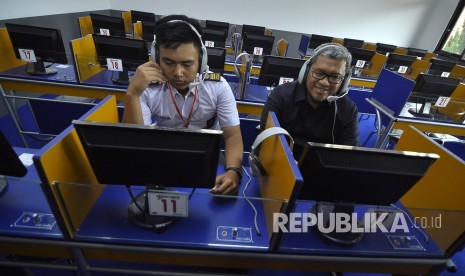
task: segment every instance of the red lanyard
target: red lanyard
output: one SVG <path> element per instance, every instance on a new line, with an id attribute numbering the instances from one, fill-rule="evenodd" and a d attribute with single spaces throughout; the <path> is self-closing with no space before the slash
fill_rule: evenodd
<path id="1" fill-rule="evenodd" d="M 184 127 L 187 128 L 188 128 L 193 112 L 194 106 L 196 100 L 197 94 L 197 86 L 195 87 L 194 92 L 194 97 L 190 111 L 188 116 L 187 119 L 185 119 L 180 111 L 174 98 L 172 90 L 171 85 L 169 85 L 170 93 L 171 98 L 176 110 L 176 111 L 185 124 Z"/>

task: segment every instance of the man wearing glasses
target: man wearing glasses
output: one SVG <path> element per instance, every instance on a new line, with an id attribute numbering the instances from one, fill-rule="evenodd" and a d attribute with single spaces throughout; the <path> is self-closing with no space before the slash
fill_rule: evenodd
<path id="1" fill-rule="evenodd" d="M 294 155 L 297 160 L 306 142 L 326 143 L 359 146 L 359 135 L 357 115 L 358 111 L 354 102 L 346 96 L 350 79 L 352 58 L 350 52 L 342 45 L 331 43 L 326 43 L 316 48 L 312 56 L 303 66 L 300 72 L 298 80 L 280 85 L 271 92 L 265 104 L 261 117 L 260 130 L 263 131 L 269 111 L 274 111 L 282 127 L 288 131 L 295 141 Z"/>

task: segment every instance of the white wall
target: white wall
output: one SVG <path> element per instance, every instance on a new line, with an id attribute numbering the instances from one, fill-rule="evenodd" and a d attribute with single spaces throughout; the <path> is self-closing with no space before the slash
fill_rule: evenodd
<path id="1" fill-rule="evenodd" d="M 0 0 L 0 20 L 47 15 L 57 14 L 61 14 L 97 10 L 105 10 L 110 9 L 110 0 L 58 0 Z"/>
<path id="2" fill-rule="evenodd" d="M 346 37 L 365 40 L 371 42 L 381 42 L 406 47 L 415 47 L 433 50 L 442 34 L 459 0 L 315 0 L 258 0 L 254 1 L 246 0 L 225 1 L 211 0 L 140 0 L 136 1 L 118 0 L 109 0 L 111 9 L 120 10 L 128 10 L 132 9 L 153 12 L 158 15 L 163 15 L 176 13 L 183 14 L 200 19 L 208 19 L 240 24 L 247 24 L 264 26 L 268 28 L 309 34 L 314 33 L 342 38 Z"/>

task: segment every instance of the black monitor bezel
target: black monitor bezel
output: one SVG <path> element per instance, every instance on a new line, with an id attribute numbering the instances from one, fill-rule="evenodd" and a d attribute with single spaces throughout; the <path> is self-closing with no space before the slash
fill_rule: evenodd
<path id="1" fill-rule="evenodd" d="M 13 148 L 1 130 L 0 132 L 0 176 L 8 176 L 21 177 L 25 176 L 28 171 L 27 169 L 21 161 Z"/>
<path id="2" fill-rule="evenodd" d="M 243 37 L 242 52 L 246 52 L 252 55 L 254 51 L 252 50 L 256 47 L 260 47 L 264 49 L 262 55 L 271 55 L 274 43 L 275 37 L 276 36 L 259 35 L 255 34 L 245 33 Z M 248 45 L 252 43 L 253 42 L 259 42 L 257 43 L 253 43 L 253 45 Z"/>
<path id="3" fill-rule="evenodd" d="M 205 41 L 213 41 L 214 43 L 214 47 L 225 47 L 227 36 L 227 30 L 219 30 L 206 28 L 202 28 L 202 33 L 201 37 L 205 45 Z"/>
<path id="4" fill-rule="evenodd" d="M 7 30 L 17 59 L 21 59 L 18 49 L 21 48 L 33 50 L 36 57 L 41 59 L 41 61 L 63 64 L 67 64 L 68 61 L 60 29 L 41 27 L 28 25 L 9 23 L 4 23 Z M 16 37 L 15 32 L 24 34 L 25 33 L 28 37 L 27 43 L 24 43 Z M 52 46 L 48 45 L 48 47 L 39 47 L 37 41 L 43 42 L 44 40 L 48 40 Z M 40 32 L 48 32 L 48 34 L 40 34 Z"/>
<path id="5" fill-rule="evenodd" d="M 229 30 L 229 24 L 228 22 L 224 22 L 211 20 L 206 20 L 205 23 L 205 28 L 209 29 L 222 30 L 226 30 L 227 34 Z"/>
<path id="6" fill-rule="evenodd" d="M 156 25 L 157 23 L 154 21 L 143 21 L 141 22 L 142 26 L 142 39 L 146 40 L 148 42 L 153 42 L 155 33 Z M 147 31 L 150 27 L 150 31 L 149 32 Z"/>
<path id="7" fill-rule="evenodd" d="M 146 21 L 154 22 L 156 21 L 155 16 L 155 14 L 153 13 L 142 11 L 134 10 L 130 10 L 131 18 L 131 20 L 133 24 L 138 22 L 139 21 L 143 22 Z"/>
<path id="8" fill-rule="evenodd" d="M 326 43 L 330 43 L 332 42 L 334 38 L 329 36 L 320 35 L 316 34 L 312 34 L 310 38 L 310 41 L 308 47 L 310 49 L 315 49 L 319 46 Z"/>
<path id="9" fill-rule="evenodd" d="M 269 55 L 265 55 L 262 63 L 260 72 L 258 80 L 258 85 L 267 86 L 271 87 L 279 84 L 280 77 L 285 77 L 292 78 L 296 81 L 300 71 L 302 67 L 306 60 L 287 57 L 275 56 Z M 293 74 L 288 71 L 287 70 L 288 74 L 281 74 L 283 73 L 276 74 L 276 71 L 283 71 L 284 69 L 290 67 L 297 69 Z M 287 63 L 299 63 L 299 66 L 292 66 Z"/>
<path id="10" fill-rule="evenodd" d="M 354 39 L 348 38 L 344 38 L 343 42 L 343 46 L 345 46 L 347 48 L 351 47 L 354 48 L 362 48 L 364 44 L 364 40 Z"/>
<path id="11" fill-rule="evenodd" d="M 90 13 L 92 24 L 94 34 L 100 34 L 100 29 L 105 28 L 102 29 L 108 29 L 110 32 L 110 36 L 126 37 L 126 33 L 124 21 L 122 17 L 118 17 L 105 15 L 94 13 Z M 105 23 L 104 24 L 100 26 L 96 26 L 96 25 L 100 25 L 101 23 Z M 98 24 L 95 23 L 100 23 Z"/>
<path id="12" fill-rule="evenodd" d="M 421 73 L 417 77 L 415 81 L 415 85 L 412 90 L 412 96 L 425 97 L 429 98 L 450 97 L 457 87 L 460 84 L 461 80 L 457 78 L 453 78 L 443 77 L 435 75 Z M 436 89 L 436 87 L 442 89 Z"/>
<path id="13" fill-rule="evenodd" d="M 246 32 L 247 33 L 255 35 L 264 35 L 264 33 L 266 28 L 262 26 L 253 25 L 243 24 L 242 27 L 242 32 L 241 32 L 243 39 Z"/>
<path id="14" fill-rule="evenodd" d="M 215 182 L 218 168 L 218 159 L 220 152 L 222 131 L 199 129 L 195 130 L 187 129 L 178 129 L 153 126 L 118 123 L 111 123 L 73 120 L 72 122 L 99 183 L 103 184 L 152 186 L 198 188 L 212 188 Z M 201 162 L 198 155 L 188 157 L 183 154 L 188 153 L 198 153 L 199 149 L 189 149 L 169 148 L 181 145 L 185 146 L 184 141 L 193 141 L 199 137 L 206 140 L 202 142 L 202 150 L 209 151 L 200 153 L 205 159 Z M 146 143 L 156 143 L 161 141 L 162 145 L 157 145 L 152 148 Z M 96 152 L 97 147 L 101 151 L 105 151 L 105 154 Z M 93 136 L 89 136 L 89 130 Z M 181 154 L 184 158 L 178 158 Z M 135 159 L 136 154 L 140 154 Z"/>
<path id="15" fill-rule="evenodd" d="M 218 74 L 223 75 L 224 71 L 224 67 L 226 59 L 226 50 L 225 48 L 217 47 L 206 47 L 207 51 L 208 59 L 209 70 L 215 73 L 220 73 Z M 219 63 L 212 66 L 212 62 L 217 60 L 215 59 L 218 59 L 217 63 Z M 221 68 L 217 68 L 218 65 Z"/>

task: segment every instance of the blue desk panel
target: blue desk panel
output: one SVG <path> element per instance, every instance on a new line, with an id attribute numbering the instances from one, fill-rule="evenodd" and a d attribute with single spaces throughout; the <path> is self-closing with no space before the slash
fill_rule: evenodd
<path id="1" fill-rule="evenodd" d="M 82 82 L 84 84 L 93 85 L 103 87 L 119 89 L 123 89 L 126 90 L 128 86 L 126 85 L 119 84 L 112 81 L 112 71 L 113 73 L 113 77 L 117 77 L 119 73 L 119 72 L 107 70 L 103 70 Z M 129 73 L 131 74 L 134 72 L 130 71 Z"/>
<path id="2" fill-rule="evenodd" d="M 28 172 L 24 178 L 7 177 L 7 186 L 4 191 L 0 194 L 0 235 L 9 236 L 19 236 L 52 239 L 63 239 L 63 236 L 56 223 L 50 230 L 36 227 L 19 227 L 14 225 L 25 212 L 51 215 L 52 212 L 40 185 L 39 177 L 35 168 L 32 164 L 31 166 L 27 166 Z M 37 150 L 22 148 L 14 148 L 18 155 L 25 153 L 33 153 Z"/>
<path id="3" fill-rule="evenodd" d="M 185 218 L 179 218 L 160 233 L 152 229 L 142 228 L 137 226 L 128 220 L 127 209 L 131 198 L 124 186 L 107 186 L 75 235 L 75 240 L 108 243 L 114 243 L 140 245 L 150 245 L 176 247 L 206 248 L 210 249 L 219 248 L 227 248 L 233 250 L 268 250 L 269 239 L 260 199 L 250 199 L 258 211 L 258 224 L 262 234 L 258 237 L 254 225 L 254 213 L 250 205 L 243 199 L 216 197 L 209 195 L 208 189 L 197 189 L 189 200 L 189 216 Z M 252 242 L 230 242 L 217 240 L 216 230 L 218 226 L 249 228 L 252 234 Z M 246 194 L 250 197 L 259 195 L 258 181 L 252 180 Z M 247 176 L 244 176 L 240 194 L 241 196 Z M 133 188 L 133 193 L 136 194 L 144 189 L 140 188 Z M 191 190 L 179 188 L 175 190 L 186 192 Z M 224 170 L 220 168 L 219 173 Z"/>
<path id="4" fill-rule="evenodd" d="M 39 81 L 48 81 L 56 83 L 71 84 L 77 84 L 78 82 L 77 78 L 75 74 L 74 66 L 69 64 L 65 65 L 55 64 L 50 67 L 51 68 L 57 69 L 57 73 L 43 76 L 39 75 L 33 75 L 26 73 L 26 65 L 21 66 L 1 72 L 0 75 L 6 77 L 14 77 L 20 79 Z M 66 68 L 62 68 L 60 67 L 66 66 Z"/>

